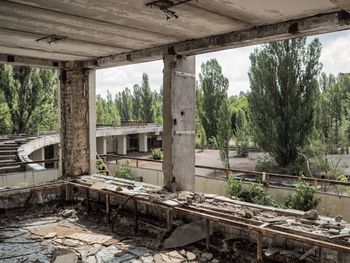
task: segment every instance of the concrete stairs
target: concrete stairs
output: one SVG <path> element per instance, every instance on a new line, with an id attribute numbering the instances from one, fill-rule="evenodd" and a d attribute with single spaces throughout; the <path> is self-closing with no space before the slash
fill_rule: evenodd
<path id="1" fill-rule="evenodd" d="M 13 139 L 0 139 L 0 174 L 11 173 L 19 172 L 21 171 L 21 167 L 18 161 L 17 160 L 17 150 L 19 146 Z"/>

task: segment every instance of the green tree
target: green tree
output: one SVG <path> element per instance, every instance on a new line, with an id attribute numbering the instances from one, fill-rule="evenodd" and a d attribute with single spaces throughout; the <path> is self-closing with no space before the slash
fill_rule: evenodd
<path id="1" fill-rule="evenodd" d="M 265 45 L 261 48 L 257 49 L 250 55 L 251 65 L 248 73 L 251 87 L 251 92 L 248 98 L 249 102 L 250 116 L 255 140 L 261 148 L 268 152 L 281 167 L 286 167 L 290 164 L 295 161 L 298 156 L 298 149 L 304 146 L 307 142 L 307 138 L 311 133 L 314 127 L 315 109 L 318 93 L 318 85 L 317 78 L 320 72 L 322 66 L 319 61 L 321 49 L 321 45 L 318 39 L 314 39 L 310 44 L 306 45 L 306 38 L 297 38 L 289 40 L 274 42 Z"/>
<path id="2" fill-rule="evenodd" d="M 121 122 L 127 122 L 131 121 L 132 109 L 132 101 L 130 89 L 129 89 L 126 87 L 123 91 L 118 93 L 115 100 L 120 114 Z"/>
<path id="3" fill-rule="evenodd" d="M 237 149 L 237 156 L 240 157 L 247 157 L 249 152 L 249 136 L 248 123 L 245 112 L 243 110 L 239 109 L 236 113 L 236 127 L 235 142 Z"/>
<path id="4" fill-rule="evenodd" d="M 160 92 L 154 91 L 153 96 L 153 101 L 154 117 L 153 122 L 157 124 L 162 124 L 163 122 L 163 101 L 162 88 L 161 86 Z"/>
<path id="5" fill-rule="evenodd" d="M 141 117 L 142 121 L 149 123 L 152 123 L 154 120 L 153 95 L 153 94 L 150 88 L 149 82 L 148 75 L 144 73 L 142 77 L 141 92 Z"/>
<path id="6" fill-rule="evenodd" d="M 217 134 L 217 141 L 221 160 L 226 169 L 230 167 L 229 160 L 229 143 L 232 137 L 231 122 L 231 114 L 227 98 L 222 102 L 222 103 L 219 110 L 217 128 L 218 129 Z"/>
<path id="7" fill-rule="evenodd" d="M 200 87 L 203 93 L 202 107 L 201 112 L 201 122 L 205 131 L 208 141 L 213 139 L 217 137 L 218 131 L 217 125 L 220 107 L 223 101 L 227 96 L 227 92 L 229 84 L 228 80 L 222 73 L 221 67 L 216 59 L 211 59 L 201 65 L 201 72 L 199 75 L 200 83 Z"/>
<path id="8" fill-rule="evenodd" d="M 57 78 L 54 70 L 48 69 L 41 69 L 22 66 L 0 65 L 0 92 L 1 92 L 9 113 L 11 125 L 11 132 L 16 134 L 21 133 L 35 133 L 47 130 L 57 130 L 58 126 L 57 104 L 56 99 L 57 85 Z"/>
<path id="9" fill-rule="evenodd" d="M 132 103 L 132 114 L 133 120 L 139 122 L 141 119 L 141 96 L 142 94 L 140 86 L 137 84 L 135 84 L 133 88 Z"/>
<path id="10" fill-rule="evenodd" d="M 328 153 L 338 153 L 339 148 L 343 149 L 349 145 L 348 142 L 349 120 L 347 111 L 348 101 L 347 99 L 349 95 L 348 89 L 349 77 L 345 75 L 340 75 L 338 78 L 331 74 L 328 77 L 324 72 L 320 79 L 320 88 L 321 94 L 319 102 L 319 111 L 320 111 L 318 123 L 322 132 Z"/>
<path id="11" fill-rule="evenodd" d="M 100 95 L 97 96 L 96 101 L 96 112 L 97 124 L 101 125 L 105 125 L 118 126 L 120 123 L 120 118 L 118 110 L 117 105 L 113 100 L 112 98 L 112 94 L 108 91 L 107 92 L 107 99 L 103 99 Z"/>

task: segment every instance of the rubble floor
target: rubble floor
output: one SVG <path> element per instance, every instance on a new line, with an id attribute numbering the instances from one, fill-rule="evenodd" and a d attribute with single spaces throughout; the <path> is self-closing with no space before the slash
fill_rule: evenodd
<path id="1" fill-rule="evenodd" d="M 49 262 L 59 263 L 82 262 L 89 262 L 93 263 L 98 262 L 118 263 L 125 262 L 135 263 L 192 262 L 222 262 L 217 259 L 210 253 L 206 253 L 193 246 L 176 250 L 153 250 L 149 248 L 149 239 L 141 234 L 132 234 L 127 229 L 124 235 L 117 235 L 107 228 L 107 224 L 103 223 L 103 219 L 96 214 L 91 216 L 86 214 L 75 207 L 63 207 L 59 209 L 55 207 L 53 212 L 47 212 L 47 209 L 43 209 L 24 214 L 19 212 L 0 218 L 0 262 L 34 262 L 38 263 Z"/>

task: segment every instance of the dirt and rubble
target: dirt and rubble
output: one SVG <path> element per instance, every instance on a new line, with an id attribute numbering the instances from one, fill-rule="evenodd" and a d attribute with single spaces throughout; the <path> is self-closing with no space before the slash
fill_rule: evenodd
<path id="1" fill-rule="evenodd" d="M 76 205 L 72 207 L 47 207 L 33 210 L 21 215 L 11 213 L 1 218 L 0 237 L 0 262 L 52 262 L 59 263 L 82 262 L 131 262 L 135 263 L 142 262 L 146 263 L 183 262 L 222 262 L 222 259 L 215 258 L 213 254 L 203 251 L 194 245 L 178 249 L 163 250 L 155 248 L 154 241 L 156 241 L 156 247 L 160 247 L 155 230 L 139 229 L 138 233 L 134 233 L 132 227 L 126 223 L 119 226 L 117 234 L 106 226 L 106 218 L 97 213 L 87 214 L 82 206 Z M 123 222 L 128 222 L 126 217 Z"/>
<path id="2" fill-rule="evenodd" d="M 316 211 L 305 212 L 267 207 L 237 201 L 217 195 L 186 192 L 170 193 L 158 186 L 100 175 L 81 177 L 68 182 L 23 189 L 0 191 L 0 208 L 3 213 L 0 230 L 0 262 L 36 262 L 95 262 L 248 262 L 308 262 L 341 263 L 350 262 L 350 224 L 346 223 L 340 215 L 335 218 L 320 217 Z M 24 211 L 27 213 L 18 213 L 19 206 Z"/>

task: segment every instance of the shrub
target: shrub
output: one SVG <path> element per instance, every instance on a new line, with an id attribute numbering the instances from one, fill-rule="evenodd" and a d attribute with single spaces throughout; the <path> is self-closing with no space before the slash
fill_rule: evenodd
<path id="1" fill-rule="evenodd" d="M 116 170 L 116 177 L 117 177 L 130 180 L 135 180 L 134 176 L 132 175 L 130 166 L 129 165 L 129 161 L 126 161 L 119 165 L 117 172 Z"/>
<path id="2" fill-rule="evenodd" d="M 275 200 L 269 195 L 268 195 L 260 185 L 256 184 L 251 184 L 245 189 L 243 188 L 243 184 L 242 180 L 238 180 L 233 176 L 231 175 L 228 180 L 227 194 L 233 199 L 256 204 L 275 207 L 279 207 Z"/>
<path id="3" fill-rule="evenodd" d="M 156 149 L 152 149 L 151 152 L 150 158 L 154 160 L 162 160 L 163 158 L 163 153 L 161 149 L 159 148 L 154 148 Z"/>
<path id="4" fill-rule="evenodd" d="M 294 193 L 286 198 L 285 207 L 288 208 L 304 211 L 308 211 L 314 209 L 318 204 L 320 200 L 320 199 L 315 197 L 314 194 L 316 192 L 315 188 L 307 183 L 301 178 L 298 183 L 297 185 Z"/>
<path id="5" fill-rule="evenodd" d="M 339 185 L 338 187 L 337 185 L 337 190 L 340 194 L 349 193 L 350 191 L 350 186 L 343 185 Z M 343 182 L 348 182 L 348 178 L 344 175 L 343 174 L 337 177 L 338 181 Z"/>
<path id="6" fill-rule="evenodd" d="M 243 158 L 248 156 L 249 150 L 249 138 L 245 131 L 241 130 L 238 130 L 236 134 L 236 141 L 237 153 L 237 157 L 239 157 Z"/>
<path id="7" fill-rule="evenodd" d="M 226 191 L 230 198 L 237 199 L 237 198 L 239 194 L 242 190 L 242 180 L 239 180 L 234 177 L 236 176 L 230 175 L 228 181 L 227 189 Z"/>
<path id="8" fill-rule="evenodd" d="M 99 157 L 96 161 L 96 168 L 100 171 L 104 169 L 104 164 L 102 159 L 100 158 Z"/>

